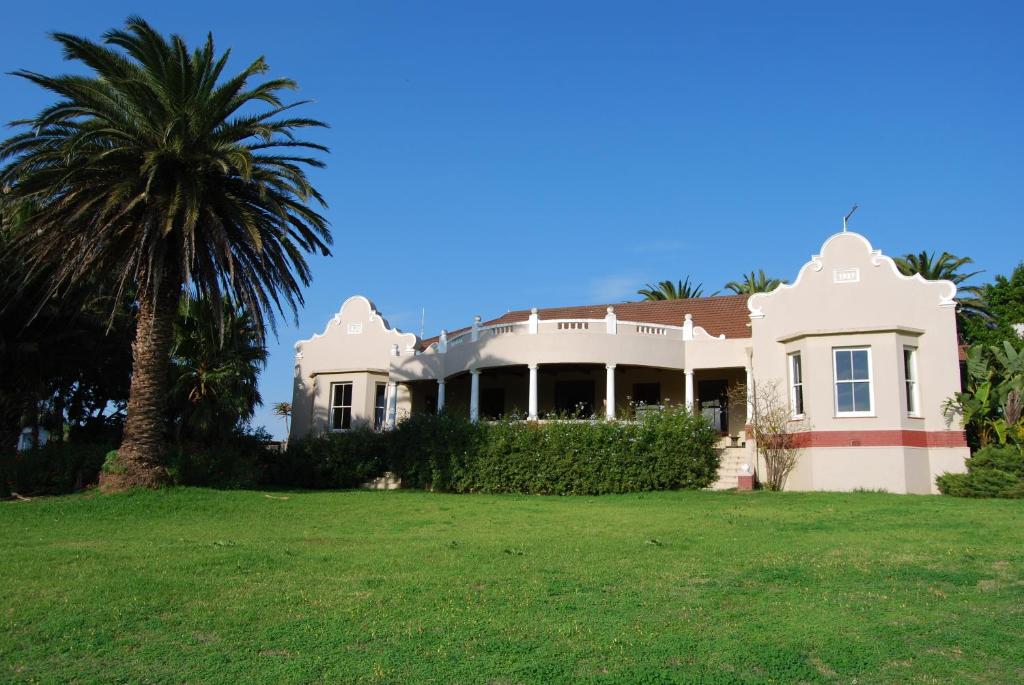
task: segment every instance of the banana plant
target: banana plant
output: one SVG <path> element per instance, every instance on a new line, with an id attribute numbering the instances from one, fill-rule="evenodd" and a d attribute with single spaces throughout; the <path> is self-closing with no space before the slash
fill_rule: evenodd
<path id="1" fill-rule="evenodd" d="M 976 434 L 980 446 L 985 447 L 991 444 L 1024 443 L 1024 417 L 1021 410 L 1024 405 L 1024 344 L 1019 350 L 1007 341 L 1002 346 L 974 347 L 969 350 L 967 360 L 967 378 L 966 389 L 948 400 L 944 406 L 948 421 L 958 416 L 963 426 Z"/>

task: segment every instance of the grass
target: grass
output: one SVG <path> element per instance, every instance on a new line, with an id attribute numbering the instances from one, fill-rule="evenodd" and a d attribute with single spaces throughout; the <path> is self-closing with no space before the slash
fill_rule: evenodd
<path id="1" fill-rule="evenodd" d="M 20 682 L 97 682 L 696 683 L 806 683 L 1022 682 L 1024 673 L 1024 503 L 878 494 L 754 494 L 686 492 L 588 498 L 460 496 L 407 492 L 271 492 L 176 489 L 107 497 L 85 495 L 0 504 L 0 680 Z"/>

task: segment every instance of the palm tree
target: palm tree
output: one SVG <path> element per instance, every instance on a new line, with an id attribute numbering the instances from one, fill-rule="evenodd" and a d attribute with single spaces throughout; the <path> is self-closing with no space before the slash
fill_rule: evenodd
<path id="1" fill-rule="evenodd" d="M 645 288 L 637 291 L 644 299 L 650 301 L 673 300 L 696 298 L 703 297 L 703 283 L 692 285 L 688 275 L 685 280 L 674 282 L 669 280 L 661 281 L 655 286 L 648 283 Z"/>
<path id="2" fill-rule="evenodd" d="M 949 280 L 957 286 L 959 307 L 961 313 L 968 316 L 981 316 L 986 318 L 990 316 L 982 296 L 982 289 L 978 286 L 963 284 L 983 271 L 977 271 L 966 273 L 962 272 L 961 268 L 974 263 L 970 257 L 959 257 L 944 251 L 936 260 L 934 252 L 929 253 L 923 250 L 917 254 L 907 254 L 894 260 L 900 272 L 909 276 L 917 274 L 928 280 Z"/>
<path id="3" fill-rule="evenodd" d="M 289 433 L 289 420 L 292 413 L 292 405 L 288 402 L 278 402 L 273 405 L 273 410 L 275 415 L 280 417 L 284 420 L 286 429 L 286 434 Z"/>
<path id="4" fill-rule="evenodd" d="M 308 151 L 327 151 L 323 146 L 295 138 L 297 130 L 325 125 L 318 121 L 284 114 L 299 103 L 283 104 L 279 93 L 297 86 L 292 80 L 279 78 L 250 83 L 269 69 L 261 57 L 233 77 L 222 79 L 229 53 L 215 54 L 212 37 L 192 52 L 180 36 L 163 37 L 140 18 L 128 18 L 124 29 L 106 32 L 101 43 L 64 33 L 52 34 L 66 56 L 90 69 L 89 75 L 48 76 L 25 70 L 14 73 L 56 95 L 58 100 L 31 119 L 14 122 L 24 129 L 0 144 L 0 186 L 14 205 L 37 207 L 28 220 L 32 227 L 15 246 L 30 276 L 49 269 L 50 280 L 43 297 L 61 296 L 90 274 L 108 274 L 120 299 L 131 293 L 138 311 L 128 414 L 117 462 L 100 479 L 104 491 L 165 483 L 165 415 L 174 320 L 183 289 L 218 304 L 227 295 L 251 315 L 260 333 L 287 307 L 294 314 L 302 302 L 301 287 L 311 280 L 304 253 L 329 254 L 330 234 L 326 219 L 312 207 L 325 202 L 306 176 L 306 168 L 324 166 Z"/>
<path id="5" fill-rule="evenodd" d="M 786 280 L 767 277 L 765 270 L 761 269 L 756 272 L 745 273 L 742 281 L 731 281 L 725 285 L 725 288 L 737 294 L 751 294 L 765 292 L 770 292 L 780 285 L 788 282 Z"/>
<path id="6" fill-rule="evenodd" d="M 262 400 L 257 386 L 259 373 L 266 364 L 267 353 L 262 334 L 249 314 L 226 299 L 220 302 L 182 298 L 177 319 L 174 324 L 174 343 L 171 356 L 171 396 L 179 436 L 206 439 L 229 433 L 241 423 L 249 420 Z"/>

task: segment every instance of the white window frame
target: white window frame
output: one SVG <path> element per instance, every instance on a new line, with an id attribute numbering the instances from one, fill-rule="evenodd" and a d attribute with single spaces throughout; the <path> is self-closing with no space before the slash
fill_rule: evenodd
<path id="1" fill-rule="evenodd" d="M 383 382 L 376 382 L 374 386 L 374 430 L 383 430 L 387 422 L 387 416 L 388 396 L 387 383 Z M 377 406 L 377 398 L 379 391 L 382 386 L 384 390 L 383 394 L 383 405 Z M 379 425 L 377 421 L 378 410 L 381 414 L 381 419 Z"/>
<path id="2" fill-rule="evenodd" d="M 353 422 L 354 385 L 352 381 L 335 382 L 330 384 L 330 395 L 329 399 L 330 403 L 329 428 L 332 432 L 337 432 L 350 430 Z M 345 409 L 349 409 L 349 428 L 342 427 L 338 428 L 334 428 L 334 416 L 336 411 Z M 342 404 L 336 405 L 335 400 L 336 393 L 338 388 L 346 385 L 351 387 L 349 405 Z"/>
<path id="3" fill-rule="evenodd" d="M 904 345 L 903 350 L 903 359 L 904 387 L 906 394 L 906 404 L 907 416 L 914 418 L 921 418 L 920 390 L 918 368 L 918 350 L 916 346 Z"/>
<path id="4" fill-rule="evenodd" d="M 789 397 L 791 414 L 791 418 L 797 419 L 805 417 L 806 405 L 806 399 L 804 395 L 804 385 L 803 374 L 804 376 L 801 351 L 788 353 L 789 385 Z M 805 411 L 797 411 L 797 392 L 799 388 L 800 400 L 799 405 Z M 796 365 L 798 359 L 800 369 L 799 380 L 797 382 Z"/>
<path id="5" fill-rule="evenodd" d="M 832 348 L 833 374 L 833 389 L 834 411 L 836 417 L 875 417 L 875 404 L 872 351 L 870 346 L 845 346 Z M 838 401 L 838 389 L 840 383 L 858 383 L 867 382 L 868 386 L 870 407 L 868 411 L 840 411 Z M 839 352 L 857 352 L 864 351 L 867 355 L 867 379 L 855 379 L 839 381 L 836 359 Z"/>

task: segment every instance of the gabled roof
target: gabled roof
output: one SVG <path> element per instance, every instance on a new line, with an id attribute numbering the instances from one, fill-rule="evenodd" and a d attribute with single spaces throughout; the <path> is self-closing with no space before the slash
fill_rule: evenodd
<path id="1" fill-rule="evenodd" d="M 702 327 L 712 336 L 717 337 L 722 334 L 727 338 L 751 338 L 747 305 L 748 295 L 719 296 L 674 300 L 648 301 L 546 308 L 538 309 L 540 321 L 556 319 L 604 319 L 608 306 L 613 307 L 618 320 L 663 325 L 682 326 L 686 314 L 691 314 L 694 326 Z M 514 310 L 494 319 L 482 322 L 481 326 L 528 321 L 530 310 Z M 439 339 L 435 337 L 421 341 L 420 349 L 424 349 Z M 469 326 L 449 332 L 450 338 L 467 331 Z"/>

